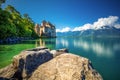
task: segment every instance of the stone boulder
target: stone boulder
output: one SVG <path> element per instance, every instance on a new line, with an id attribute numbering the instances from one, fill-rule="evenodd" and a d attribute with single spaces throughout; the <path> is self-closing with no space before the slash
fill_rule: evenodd
<path id="1" fill-rule="evenodd" d="M 32 76 L 28 79 L 31 80 L 102 80 L 102 78 L 100 74 L 92 67 L 91 62 L 87 59 L 73 54 L 67 53 L 66 54 L 62 54 L 47 62 L 38 67 L 33 73 Z"/>
<path id="2" fill-rule="evenodd" d="M 2 69 L 0 69 L 0 80 L 3 79 L 3 80 L 6 79 L 18 79 L 16 80 L 28 79 L 32 74 L 37 67 L 46 62 L 50 60 L 54 57 L 55 57 L 55 54 L 59 55 L 67 51 L 66 49 L 61 49 L 57 51 L 55 52 L 57 53 L 54 53 L 47 48 L 45 47 L 40 47 L 36 48 L 28 50 L 23 51 L 19 54 L 13 57 L 13 61 L 12 64 L 11 64 L 8 66 Z"/>
<path id="3" fill-rule="evenodd" d="M 16 71 L 12 78 L 14 78 L 25 79 L 23 78 L 28 79 L 31 75 L 33 71 L 34 73 L 34 71 L 37 67 L 53 58 L 53 56 L 50 52 L 49 49 L 45 48 L 34 48 L 36 49 L 27 50 L 20 53 L 20 54 L 13 57 L 13 63 L 12 63 L 15 70 L 16 68 Z"/>
<path id="4" fill-rule="evenodd" d="M 40 47 L 32 49 L 23 51 L 19 54 L 13 57 L 13 63 L 8 66 L 2 69 L 0 69 L 0 80 L 102 80 L 102 78 L 99 73 L 94 70 L 92 66 L 90 61 L 88 59 L 72 54 L 68 53 L 68 51 L 67 49 L 51 50 L 47 49 L 49 48 L 41 47 Z"/>
<path id="5" fill-rule="evenodd" d="M 53 50 L 50 51 L 51 54 L 53 54 L 53 57 L 59 56 L 61 54 L 68 53 L 69 52 L 68 49 L 64 48 L 66 49 Z"/>

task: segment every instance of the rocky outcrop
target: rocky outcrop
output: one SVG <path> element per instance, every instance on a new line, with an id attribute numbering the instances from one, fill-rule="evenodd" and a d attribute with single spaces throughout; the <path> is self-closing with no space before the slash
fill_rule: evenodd
<path id="1" fill-rule="evenodd" d="M 90 61 L 87 59 L 73 54 L 67 53 L 65 54 L 61 54 L 61 55 L 56 57 L 50 61 L 40 66 L 35 70 L 30 79 L 31 80 L 102 80 L 102 78 L 99 73 L 94 70 L 92 66 Z"/>
<path id="2" fill-rule="evenodd" d="M 68 49 L 60 49 L 58 50 L 51 50 L 50 52 L 53 56 L 54 57 L 59 56 L 61 54 L 68 53 Z"/>
<path id="3" fill-rule="evenodd" d="M 50 60 L 54 57 L 63 53 L 67 51 L 66 49 L 62 49 L 58 50 L 55 52 L 54 53 L 47 48 L 43 47 L 38 47 L 38 48 L 27 50 L 21 52 L 20 54 L 13 57 L 13 61 L 12 64 L 11 64 L 8 66 L 0 70 L 0 80 L 5 78 L 6 79 L 17 79 L 21 80 L 23 79 L 27 79 L 32 75 L 32 71 L 33 73 L 35 69 L 42 64 Z"/>
<path id="4" fill-rule="evenodd" d="M 41 48 L 37 48 L 29 50 L 22 51 L 19 55 L 14 56 L 13 61 L 13 63 L 6 67 L 0 70 L 0 80 L 10 79 L 17 80 L 102 80 L 102 78 L 99 73 L 94 70 L 92 66 L 90 61 L 88 59 L 72 54 L 68 53 L 68 50 L 66 49 L 54 50 L 50 50 L 47 48 L 43 47 Z"/>

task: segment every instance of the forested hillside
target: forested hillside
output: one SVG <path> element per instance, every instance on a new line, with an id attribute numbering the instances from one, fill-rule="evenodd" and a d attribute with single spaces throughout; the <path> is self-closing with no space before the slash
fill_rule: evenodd
<path id="1" fill-rule="evenodd" d="M 34 24 L 35 24 L 31 18 L 30 18 L 28 14 L 23 14 L 23 15 L 12 6 L 10 5 L 9 5 L 4 9 L 3 9 L 0 7 L 0 37 L 1 41 L 2 39 L 19 37 L 37 37 L 37 36 L 34 30 Z M 0 1 L 0 5 L 1 7 L 1 4 L 5 1 L 2 2 L 2 0 Z"/>

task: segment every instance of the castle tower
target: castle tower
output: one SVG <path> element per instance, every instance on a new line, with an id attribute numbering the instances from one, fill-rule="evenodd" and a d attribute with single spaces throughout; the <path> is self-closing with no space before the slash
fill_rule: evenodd
<path id="1" fill-rule="evenodd" d="M 36 24 L 35 27 L 35 31 L 39 36 L 40 34 L 39 33 L 40 29 L 39 24 Z"/>
<path id="2" fill-rule="evenodd" d="M 36 24 L 35 27 L 35 31 L 39 36 L 40 37 L 56 37 L 56 29 L 54 25 L 49 22 L 48 22 L 44 20 L 43 20 L 41 24 L 42 25 Z"/>

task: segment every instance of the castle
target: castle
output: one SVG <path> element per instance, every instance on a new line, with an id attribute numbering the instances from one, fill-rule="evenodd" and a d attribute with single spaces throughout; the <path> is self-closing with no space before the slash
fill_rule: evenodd
<path id="1" fill-rule="evenodd" d="M 56 37 L 56 29 L 54 25 L 49 22 L 48 22 L 44 20 L 43 20 L 41 24 L 40 25 L 38 24 L 35 25 L 35 31 L 38 35 L 40 37 Z"/>

